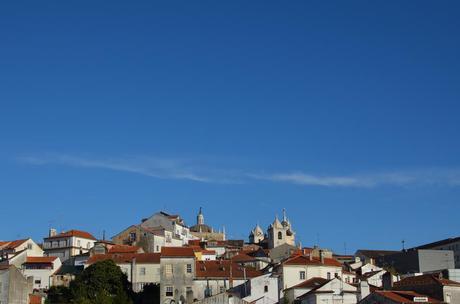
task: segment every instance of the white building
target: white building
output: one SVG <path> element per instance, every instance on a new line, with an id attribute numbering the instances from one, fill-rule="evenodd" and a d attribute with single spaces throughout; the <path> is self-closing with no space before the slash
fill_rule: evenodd
<path id="1" fill-rule="evenodd" d="M 182 218 L 178 215 L 171 215 L 167 213 L 163 212 L 159 212 L 154 214 L 150 217 L 142 221 L 141 226 L 144 228 L 156 228 L 161 227 L 168 231 L 172 232 L 172 237 L 176 238 L 181 240 L 183 245 L 188 244 L 189 240 L 199 239 L 192 235 L 189 228 L 185 223 Z"/>
<path id="2" fill-rule="evenodd" d="M 60 259 L 57 257 L 27 257 L 26 262 L 22 266 L 22 271 L 25 277 L 33 277 L 33 288 L 39 290 L 44 290 L 48 289 L 51 285 L 51 276 L 62 266 Z"/>
<path id="3" fill-rule="evenodd" d="M 43 250 L 30 238 L 26 239 L 12 241 L 0 242 L 0 264 L 5 264 L 14 265 L 19 269 L 25 261 L 28 256 L 34 257 L 35 256 L 43 256 Z"/>
<path id="4" fill-rule="evenodd" d="M 113 260 L 127 276 L 128 281 L 131 282 L 133 290 L 140 293 L 146 284 L 159 284 L 161 276 L 160 271 L 160 253 L 116 253 L 108 254 L 99 254 L 91 256 L 85 265 L 85 268 L 97 262 L 105 260 Z"/>
<path id="5" fill-rule="evenodd" d="M 309 279 L 316 277 L 327 279 L 329 280 L 335 277 L 342 277 L 342 264 L 335 259 L 323 257 L 318 258 L 311 255 L 299 255 L 291 257 L 282 263 L 283 284 L 283 288 L 286 289 L 299 284 Z"/>
<path id="6" fill-rule="evenodd" d="M 279 302 L 280 294 L 279 285 L 280 278 L 272 273 L 268 273 L 263 275 L 251 278 L 247 284 L 247 295 L 241 299 L 249 303 L 260 304 L 274 304 Z M 244 285 L 241 289 L 244 291 Z"/>
<path id="7" fill-rule="evenodd" d="M 49 236 L 44 239 L 43 247 L 46 256 L 50 256 L 59 257 L 63 262 L 71 257 L 89 252 L 96 242 L 96 238 L 88 232 L 76 230 L 71 230 L 57 234 L 56 229 L 50 229 Z"/>
<path id="8" fill-rule="evenodd" d="M 342 281 L 338 277 L 333 279 L 329 280 L 323 284 L 316 287 L 299 297 L 298 301 L 302 304 L 338 303 L 349 304 L 356 304 L 358 300 L 358 292 L 357 287 L 353 286 Z"/>

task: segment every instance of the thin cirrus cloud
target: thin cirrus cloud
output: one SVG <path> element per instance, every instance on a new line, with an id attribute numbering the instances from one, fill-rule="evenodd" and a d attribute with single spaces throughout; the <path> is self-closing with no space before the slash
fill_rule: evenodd
<path id="1" fill-rule="evenodd" d="M 288 183 L 306 186 L 367 188 L 385 185 L 397 186 L 420 185 L 433 185 L 460 186 L 460 170 L 448 169 L 430 169 L 388 172 L 369 174 L 336 176 L 332 175 L 316 175 L 299 171 L 279 173 L 249 173 L 243 170 L 236 171 L 232 170 L 210 169 L 203 165 L 196 166 L 191 160 L 147 157 L 92 159 L 60 154 L 32 156 L 24 156 L 17 158 L 23 163 L 40 166 L 47 165 L 58 165 L 92 169 L 103 169 L 137 174 L 162 179 L 185 180 L 203 183 L 228 183 L 232 184 L 247 183 L 258 181 L 263 181 L 275 183 Z"/>

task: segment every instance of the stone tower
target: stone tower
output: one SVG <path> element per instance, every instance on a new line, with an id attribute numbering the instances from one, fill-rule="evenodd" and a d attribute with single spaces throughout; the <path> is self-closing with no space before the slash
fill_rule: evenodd
<path id="1" fill-rule="evenodd" d="M 251 232 L 249 236 L 249 242 L 252 243 L 257 244 L 263 241 L 265 237 L 262 228 L 261 228 L 258 223 L 256 226 Z"/>
<path id="2" fill-rule="evenodd" d="M 286 215 L 285 209 L 283 209 L 283 219 L 281 223 L 276 215 L 274 222 L 268 227 L 268 247 L 271 249 L 279 246 L 284 244 L 288 244 L 294 246 L 295 246 L 295 233 L 292 228 L 291 224 Z"/>
<path id="3" fill-rule="evenodd" d="M 197 225 L 204 225 L 204 216 L 202 212 L 202 207 L 200 207 L 199 212 L 197 216 Z"/>

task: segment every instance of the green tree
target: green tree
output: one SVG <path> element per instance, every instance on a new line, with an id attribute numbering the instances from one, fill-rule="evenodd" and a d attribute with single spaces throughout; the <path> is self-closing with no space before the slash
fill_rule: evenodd
<path id="1" fill-rule="evenodd" d="M 159 304 L 160 302 L 160 285 L 158 284 L 149 284 L 144 286 L 143 290 L 135 296 L 135 304 Z"/>
<path id="2" fill-rule="evenodd" d="M 105 260 L 91 265 L 82 272 L 70 285 L 70 291 L 72 300 L 71 302 L 78 304 L 128 304 L 132 303 L 132 292 L 127 277 L 112 260 Z"/>

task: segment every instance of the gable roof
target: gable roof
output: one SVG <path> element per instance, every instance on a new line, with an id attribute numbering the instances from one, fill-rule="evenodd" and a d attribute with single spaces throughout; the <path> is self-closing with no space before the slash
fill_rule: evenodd
<path id="1" fill-rule="evenodd" d="M 122 264 L 131 263 L 135 258 L 136 263 L 143 264 L 160 264 L 160 254 L 158 253 L 118 253 L 116 254 L 99 254 L 91 256 L 87 261 L 86 264 L 90 265 L 100 261 L 109 260 L 113 260 L 117 264 Z"/>
<path id="2" fill-rule="evenodd" d="M 340 262 L 333 258 L 324 258 L 322 263 L 320 258 L 307 256 L 303 255 L 297 255 L 287 259 L 287 260 L 283 262 L 283 265 L 304 265 L 321 266 L 325 266 L 342 267 L 342 265 Z"/>
<path id="3" fill-rule="evenodd" d="M 287 289 L 310 289 L 315 288 L 319 286 L 323 286 L 326 283 L 331 281 L 320 277 L 314 277 L 312 278 L 307 280 L 301 283 L 296 285 L 289 288 Z"/>
<path id="4" fill-rule="evenodd" d="M 49 256 L 51 257 L 27 257 L 25 264 L 50 264 L 54 262 L 54 261 L 59 258 L 57 257 Z"/>
<path id="5" fill-rule="evenodd" d="M 218 260 L 214 261 L 196 261 L 196 278 L 230 278 L 230 276 L 234 279 L 240 278 L 244 278 L 244 267 L 236 263 L 232 263 L 228 260 Z M 250 278 L 259 276 L 263 274 L 262 272 L 250 267 L 246 267 L 246 278 Z"/>
<path id="6" fill-rule="evenodd" d="M 121 245 L 114 245 L 109 248 L 108 253 L 138 253 L 138 251 L 142 248 L 137 246 Z"/>
<path id="7" fill-rule="evenodd" d="M 426 275 L 421 275 L 417 276 L 407 277 L 399 281 L 394 283 L 395 288 L 408 287 L 418 286 L 431 285 L 454 286 L 459 286 L 460 288 L 460 283 L 450 280 L 441 278 L 438 276 L 434 274 L 424 274 Z"/>
<path id="8" fill-rule="evenodd" d="M 6 241 L 0 242 L 0 250 L 10 250 L 14 249 L 18 247 L 30 239 L 19 239 L 21 240 Z"/>
<path id="9" fill-rule="evenodd" d="M 96 240 L 96 239 L 94 236 L 87 232 L 78 230 L 71 230 L 64 232 L 51 236 L 44 238 L 45 240 L 57 238 L 72 237 L 78 237 L 87 239 Z"/>
<path id="10" fill-rule="evenodd" d="M 161 250 L 161 257 L 195 257 L 194 249 L 190 247 L 162 247 Z"/>
<path id="11" fill-rule="evenodd" d="M 398 303 L 410 304 L 413 303 L 421 303 L 419 302 L 414 302 L 414 297 L 423 297 L 427 298 L 427 302 L 423 302 L 425 303 L 434 304 L 440 303 L 444 303 L 440 301 L 412 291 L 398 291 L 394 290 L 390 291 L 377 290 L 373 293 L 383 297 L 391 300 Z"/>

